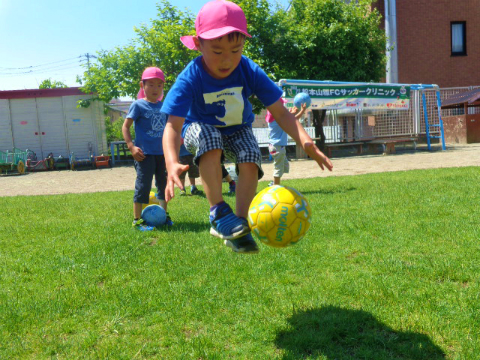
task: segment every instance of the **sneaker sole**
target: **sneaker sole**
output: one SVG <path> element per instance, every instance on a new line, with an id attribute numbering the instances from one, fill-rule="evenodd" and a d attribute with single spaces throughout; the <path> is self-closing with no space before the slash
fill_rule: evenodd
<path id="1" fill-rule="evenodd" d="M 133 227 L 134 230 L 142 231 L 143 232 L 148 231 L 152 231 L 157 230 L 156 228 L 151 226 L 145 225 L 141 225 Z"/>
<path id="2" fill-rule="evenodd" d="M 237 238 L 241 237 L 251 232 L 251 230 L 248 226 L 244 226 L 242 230 L 232 234 L 233 235 L 224 235 L 218 232 L 212 227 L 211 226 L 210 233 L 210 234 L 223 240 L 233 240 Z"/>
<path id="3" fill-rule="evenodd" d="M 258 247 L 253 250 L 247 250 L 242 248 L 240 249 L 236 248 L 229 240 L 225 240 L 224 243 L 227 247 L 231 248 L 232 250 L 233 251 L 237 253 L 248 254 L 255 254 L 259 253 L 260 249 Z"/>

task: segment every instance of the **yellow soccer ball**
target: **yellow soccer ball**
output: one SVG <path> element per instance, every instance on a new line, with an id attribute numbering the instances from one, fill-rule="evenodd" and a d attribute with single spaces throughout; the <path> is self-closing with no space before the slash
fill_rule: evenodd
<path id="1" fill-rule="evenodd" d="M 152 205 L 154 204 L 159 205 L 159 201 L 156 197 L 156 193 L 152 191 L 149 194 L 149 203 L 147 204 L 142 204 L 142 210 L 146 208 L 147 206 Z"/>
<path id="2" fill-rule="evenodd" d="M 311 222 L 311 209 L 305 197 L 299 192 L 293 188 L 287 186 L 275 185 L 267 188 L 258 193 L 253 200 L 250 206 L 248 216 L 248 221 L 253 234 L 263 243 L 270 246 L 279 248 L 286 247 L 297 242 L 304 237 L 310 226 Z"/>

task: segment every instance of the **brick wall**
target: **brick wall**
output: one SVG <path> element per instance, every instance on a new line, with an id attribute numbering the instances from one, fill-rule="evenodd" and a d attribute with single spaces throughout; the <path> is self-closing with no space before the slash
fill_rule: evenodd
<path id="1" fill-rule="evenodd" d="M 480 0 L 396 0 L 397 21 L 399 83 L 415 83 L 436 84 L 442 87 L 456 87 L 480 84 Z M 451 21 L 466 21 L 466 36 L 467 56 L 451 56 L 451 42 L 450 25 Z M 384 14 L 384 0 L 378 0 L 375 6 Z"/>

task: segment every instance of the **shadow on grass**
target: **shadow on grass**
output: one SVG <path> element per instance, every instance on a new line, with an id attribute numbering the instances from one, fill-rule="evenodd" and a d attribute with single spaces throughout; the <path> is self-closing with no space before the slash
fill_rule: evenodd
<path id="1" fill-rule="evenodd" d="M 382 359 L 386 360 L 395 359 L 415 359 L 436 360 L 445 359 L 445 355 L 441 349 L 433 343 L 426 335 L 417 333 L 396 331 L 376 319 L 369 313 L 359 310 L 352 310 L 331 306 L 298 312 L 288 319 L 292 329 L 278 333 L 275 342 L 277 347 L 287 350 L 283 359 L 298 359 L 322 357 L 329 360 L 338 359 Z"/>
<path id="2" fill-rule="evenodd" d="M 175 217 L 173 220 L 174 226 L 161 226 L 155 231 L 167 233 L 172 232 L 182 232 L 180 233 L 189 232 L 197 233 L 204 232 L 209 232 L 210 224 L 208 220 L 204 222 L 186 221 L 175 221 Z"/>
<path id="3" fill-rule="evenodd" d="M 194 194 L 188 193 L 185 195 L 176 195 L 176 197 L 181 198 L 186 198 L 184 197 L 191 198 L 201 198 L 206 199 L 206 196 L 204 192 L 202 191 L 203 192 Z"/>
<path id="4" fill-rule="evenodd" d="M 349 187 L 341 188 L 343 187 L 329 188 L 310 190 L 303 190 L 298 187 L 295 186 L 294 188 L 298 190 L 304 195 L 308 195 L 312 194 L 317 195 L 327 195 L 342 194 L 353 191 L 357 191 L 358 189 L 354 187 Z M 257 190 L 257 194 L 261 191 L 268 187 L 269 186 L 258 186 Z M 285 182 L 281 184 L 287 186 L 293 187 L 292 186 Z"/>
<path id="5" fill-rule="evenodd" d="M 351 191 L 355 191 L 358 189 L 354 187 L 347 187 L 349 188 L 344 188 L 324 189 L 312 190 L 302 191 L 300 192 L 304 195 L 308 195 L 312 194 L 317 195 L 327 195 L 342 194 L 347 193 Z"/>

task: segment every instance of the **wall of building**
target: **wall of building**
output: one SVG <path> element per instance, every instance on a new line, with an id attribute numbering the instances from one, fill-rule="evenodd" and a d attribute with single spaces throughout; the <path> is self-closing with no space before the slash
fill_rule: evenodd
<path id="1" fill-rule="evenodd" d="M 98 155 L 107 153 L 108 149 L 106 139 L 103 110 L 103 102 L 95 101 L 87 108 L 77 108 L 77 101 L 82 100 L 88 100 L 92 96 L 83 93 L 77 87 L 61 89 L 44 89 L 1 91 L 0 96 L 0 147 L 1 151 L 10 150 L 15 147 L 23 151 L 28 149 L 36 153 L 39 159 L 44 159 L 50 152 L 55 156 L 67 157 L 73 151 L 78 158 L 88 157 L 90 153 Z"/>
<path id="2" fill-rule="evenodd" d="M 398 53 L 398 70 L 400 83 L 413 83 L 436 84 L 442 87 L 454 87 L 474 85 L 480 84 L 480 72 L 478 68 L 480 61 L 480 4 L 478 0 L 396 0 Z M 466 36 L 467 56 L 451 56 L 451 31 L 450 27 L 452 21 L 466 21 Z M 379 0 L 376 6 L 380 12 L 384 14 L 384 0 Z"/>
<path id="3" fill-rule="evenodd" d="M 443 119 L 445 138 L 445 142 L 448 144 L 457 144 L 476 143 L 480 143 L 480 114 L 475 114 L 473 115 L 463 115 L 444 117 Z"/>

